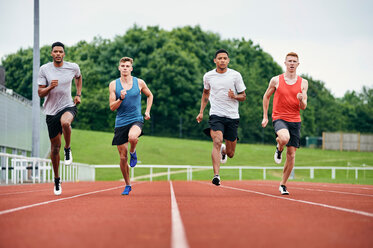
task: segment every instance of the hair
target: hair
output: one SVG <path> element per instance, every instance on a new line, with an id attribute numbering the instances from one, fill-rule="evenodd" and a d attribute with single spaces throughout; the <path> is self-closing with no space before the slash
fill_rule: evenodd
<path id="1" fill-rule="evenodd" d="M 285 59 L 285 61 L 288 56 L 292 56 L 297 58 L 299 61 L 299 58 L 297 54 L 298 53 L 293 52 L 290 52 L 286 55 Z"/>
<path id="2" fill-rule="evenodd" d="M 52 51 L 55 46 L 60 46 L 64 48 L 62 49 L 65 49 L 64 44 L 61 42 L 54 42 L 51 47 Z"/>
<path id="3" fill-rule="evenodd" d="M 220 49 L 216 51 L 214 59 L 215 58 L 216 58 L 219 53 L 225 53 L 229 56 L 228 50 L 227 52 L 225 49 Z"/>
<path id="4" fill-rule="evenodd" d="M 123 62 L 123 63 L 126 62 L 131 62 L 129 63 L 133 64 L 133 59 L 129 57 L 122 57 L 119 62 L 119 64 Z"/>

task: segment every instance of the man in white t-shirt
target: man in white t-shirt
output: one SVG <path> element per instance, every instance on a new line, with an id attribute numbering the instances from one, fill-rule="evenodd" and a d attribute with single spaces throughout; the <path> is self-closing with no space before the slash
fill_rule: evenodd
<path id="1" fill-rule="evenodd" d="M 245 101 L 246 97 L 245 91 L 246 87 L 240 73 L 232 69 L 228 69 L 229 59 L 229 55 L 227 51 L 222 48 L 215 53 L 214 63 L 216 64 L 216 68 L 206 73 L 203 78 L 204 84 L 204 88 L 202 96 L 200 112 L 196 118 L 199 124 L 203 118 L 203 112 L 209 100 L 210 102 L 210 109 L 209 126 L 211 127 L 204 130 L 205 134 L 212 137 L 213 142 L 212 157 L 212 161 L 214 173 L 214 177 L 212 183 L 218 186 L 220 185 L 220 177 L 219 175 L 220 163 L 225 163 L 227 159 L 227 156 L 231 158 L 234 156 L 237 139 L 237 132 L 239 121 L 239 114 L 238 109 L 239 105 L 239 101 Z M 225 144 L 222 143 L 224 138 Z"/>
<path id="2" fill-rule="evenodd" d="M 51 158 L 55 177 L 54 194 L 59 196 L 62 192 L 61 184 L 59 174 L 59 167 L 60 157 L 59 153 L 61 145 L 61 135 L 64 134 L 65 144 L 64 152 L 65 156 L 65 165 L 70 165 L 72 162 L 72 155 L 70 147 L 71 129 L 71 125 L 77 113 L 77 109 L 76 105 L 80 103 L 81 99 L 82 82 L 82 78 L 79 66 L 75 63 L 63 61 L 65 55 L 64 44 L 60 42 L 56 42 L 52 44 L 52 49 L 51 54 L 53 61 L 41 66 L 38 77 L 38 83 L 39 87 L 38 92 L 40 98 L 45 97 L 44 105 L 44 111 L 48 128 L 49 136 L 51 143 Z M 73 78 L 75 79 L 76 89 L 76 95 L 73 101 L 71 94 L 71 86 Z"/>

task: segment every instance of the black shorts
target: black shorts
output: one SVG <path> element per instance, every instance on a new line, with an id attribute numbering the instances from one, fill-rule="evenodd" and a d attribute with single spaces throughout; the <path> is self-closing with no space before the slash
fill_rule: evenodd
<path id="1" fill-rule="evenodd" d="M 288 130 L 290 135 L 290 139 L 287 145 L 285 146 L 292 146 L 298 148 L 300 147 L 300 138 L 301 122 L 288 122 L 281 119 L 280 119 L 273 121 L 274 130 L 275 128 L 276 138 L 277 136 L 277 132 L 281 129 L 286 129 Z"/>
<path id="2" fill-rule="evenodd" d="M 239 119 L 232 119 L 224 117 L 220 117 L 215 115 L 211 115 L 209 118 L 209 124 L 210 128 L 206 128 L 203 132 L 208 136 L 210 137 L 210 130 L 217 131 L 222 131 L 223 135 L 223 138 L 232 142 L 239 138 L 237 136 L 237 132 L 239 121 Z"/>
<path id="3" fill-rule="evenodd" d="M 62 130 L 61 119 L 62 115 L 66 112 L 70 112 L 73 116 L 74 120 L 76 116 L 78 111 L 76 106 L 72 106 L 74 107 L 69 107 L 65 108 L 57 113 L 56 115 L 47 115 L 46 118 L 46 122 L 48 127 L 48 131 L 50 139 L 54 138 L 55 137 L 59 134 L 62 134 Z"/>
<path id="4" fill-rule="evenodd" d="M 120 127 L 116 127 L 114 131 L 114 137 L 112 143 L 112 145 L 120 145 L 124 144 L 128 142 L 128 135 L 130 130 L 132 126 L 136 125 L 136 126 L 140 127 L 141 131 L 141 133 L 139 136 L 139 137 L 143 135 L 142 129 L 144 124 L 143 122 L 135 122 L 128 125 Z"/>

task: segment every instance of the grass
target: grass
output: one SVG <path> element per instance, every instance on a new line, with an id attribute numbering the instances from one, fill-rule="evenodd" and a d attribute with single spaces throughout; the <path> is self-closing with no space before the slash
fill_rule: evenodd
<path id="1" fill-rule="evenodd" d="M 148 136 L 141 136 L 137 148 L 138 157 L 142 164 L 181 165 L 199 165 L 208 166 L 210 169 L 193 173 L 193 179 L 202 180 L 209 180 L 212 174 L 211 155 L 212 143 L 209 141 L 198 141 L 194 140 Z M 85 163 L 95 165 L 119 164 L 119 156 L 116 146 L 111 145 L 113 133 L 82 130 L 74 129 L 72 135 L 72 143 L 71 145 L 75 162 Z M 350 166 L 357 167 L 364 166 L 373 166 L 373 154 L 368 152 L 325 151 L 318 149 L 302 148 L 297 150 L 295 166 Z M 242 144 L 238 143 L 236 149 L 235 157 L 227 160 L 226 166 L 234 165 L 251 166 L 277 166 L 273 161 L 274 145 L 248 144 Z M 309 170 L 296 170 L 295 180 L 321 182 L 373 184 L 373 171 L 359 172 L 359 179 L 355 181 L 355 176 L 354 171 L 337 171 L 335 180 L 331 179 L 331 170 L 315 170 L 315 179 L 309 179 Z M 119 169 L 96 169 L 96 180 L 118 180 L 123 178 Z M 243 170 L 243 179 L 263 179 L 262 170 Z M 226 180 L 238 180 L 238 170 L 221 170 L 221 175 Z M 279 180 L 281 175 L 281 170 L 269 170 L 267 173 L 267 179 L 272 180 Z M 135 177 L 149 173 L 149 169 L 135 168 Z M 170 176 L 174 180 L 186 180 L 186 173 L 181 173 Z M 152 179 L 155 180 L 166 180 L 168 176 L 163 176 Z M 164 169 L 154 169 L 152 173 L 162 172 L 167 171 Z M 61 148 L 61 155 L 64 153 Z"/>

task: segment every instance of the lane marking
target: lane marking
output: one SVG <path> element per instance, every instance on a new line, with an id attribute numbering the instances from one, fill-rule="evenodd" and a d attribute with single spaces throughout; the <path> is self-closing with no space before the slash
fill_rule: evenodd
<path id="1" fill-rule="evenodd" d="M 44 191 L 48 191 L 51 189 L 41 189 L 39 190 L 34 190 L 24 191 L 14 192 L 0 193 L 0 196 L 9 195 L 13 195 L 27 193 L 39 192 Z"/>
<path id="2" fill-rule="evenodd" d="M 187 241 L 185 232 L 183 224 L 181 217 L 173 188 L 172 181 L 168 181 L 170 182 L 171 200 L 171 212 L 172 220 L 171 241 L 171 248 L 189 248 L 188 242 Z"/>
<path id="3" fill-rule="evenodd" d="M 360 196 L 373 197 L 373 195 L 371 194 L 364 194 L 360 193 L 346 192 L 330 190 L 322 189 L 305 188 L 294 186 L 296 187 L 292 186 L 291 185 L 290 189 L 295 189 L 311 191 L 328 192 L 342 194 L 355 195 Z M 244 185 L 251 186 L 261 186 L 270 187 L 274 187 L 274 185 L 264 184 L 246 184 Z"/>
<path id="4" fill-rule="evenodd" d="M 274 198 L 285 200 L 302 203 L 312 205 L 328 208 L 335 210 L 339 210 L 342 211 L 356 214 L 371 217 L 373 217 L 373 213 L 366 212 L 364 211 L 356 210 L 340 207 L 325 204 L 308 201 L 303 200 L 299 200 L 282 196 L 277 196 L 260 192 L 244 189 L 227 186 L 220 185 L 220 187 L 230 189 L 246 192 L 257 194 Z M 209 184 L 205 183 L 203 183 L 207 185 Z"/>
<path id="5" fill-rule="evenodd" d="M 116 189 L 121 188 L 123 188 L 123 185 L 119 186 L 106 189 L 89 192 L 76 195 L 70 197 L 60 198 L 59 199 L 42 202 L 19 207 L 0 211 L 0 215 L 2 215 L 18 211 L 30 208 L 44 205 L 61 201 L 72 199 L 88 195 L 99 193 Z M 137 183 L 135 184 L 139 184 L 141 183 Z"/>

